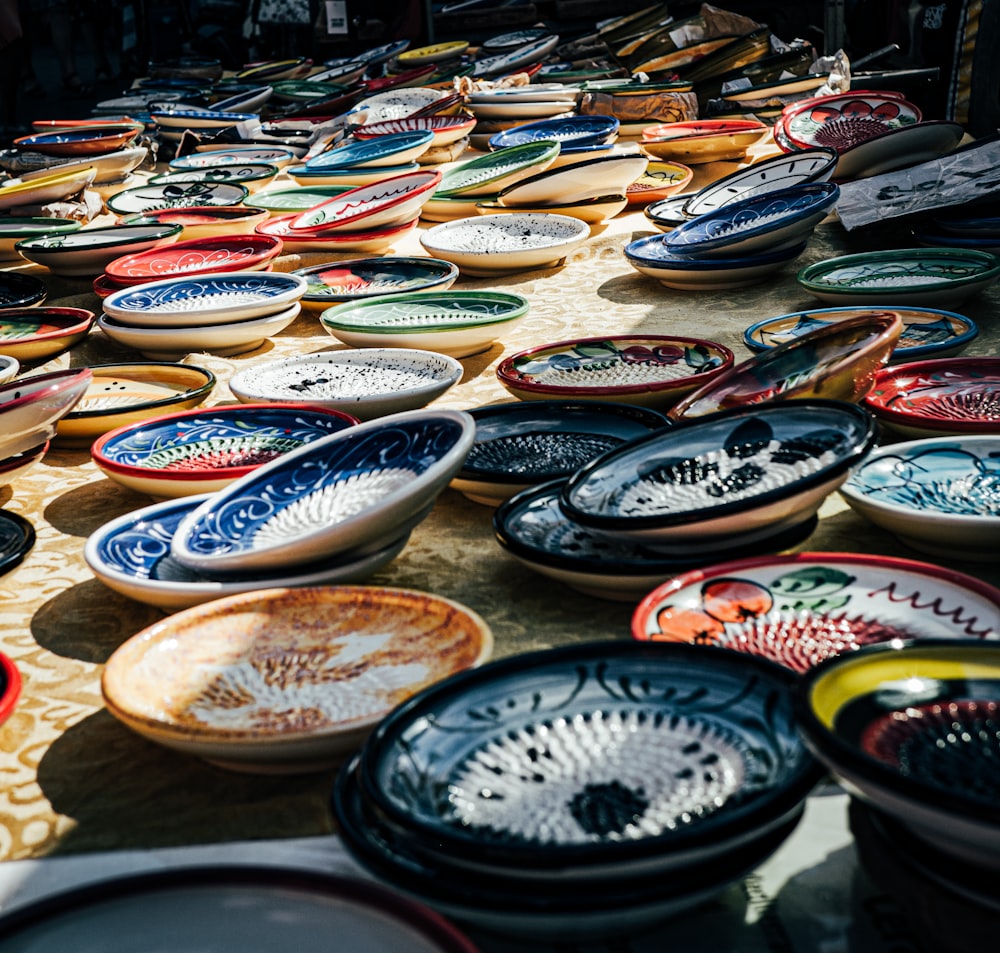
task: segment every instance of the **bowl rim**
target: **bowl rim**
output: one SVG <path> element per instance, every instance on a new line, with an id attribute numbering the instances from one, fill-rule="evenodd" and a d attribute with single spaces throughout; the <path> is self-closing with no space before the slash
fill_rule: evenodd
<path id="1" fill-rule="evenodd" d="M 81 308 L 52 305 L 41 305 L 36 307 L 17 307 L 0 310 L 0 326 L 12 320 L 16 321 L 38 317 L 37 321 L 26 321 L 37 325 L 52 324 L 57 326 L 50 332 L 40 332 L 19 338 L 14 342 L 4 342 L 0 339 L 0 354 L 5 345 L 33 344 L 39 342 L 56 340 L 89 330 L 97 320 L 95 312 Z"/>
<path id="2" fill-rule="evenodd" d="M 449 280 L 456 280 L 459 275 L 458 266 L 443 259 L 421 256 L 397 255 L 385 255 L 350 258 L 294 269 L 291 273 L 308 279 L 312 275 L 333 269 L 368 267 L 386 270 L 413 267 L 424 272 L 425 285 L 414 288 L 407 288 L 405 292 L 397 292 L 392 294 L 423 290 L 431 290 Z M 360 292 L 349 294 L 311 294 L 307 291 L 300 300 L 319 303 L 328 302 L 350 302 L 361 299 L 385 295 L 385 292 L 371 293 Z"/>
<path id="3" fill-rule="evenodd" d="M 165 397 L 134 404 L 129 404 L 119 409 L 100 408 L 91 410 L 72 410 L 60 419 L 69 421 L 94 419 L 156 408 L 171 405 L 180 401 L 207 397 L 216 384 L 216 376 L 209 369 L 194 365 L 160 361 L 136 361 L 93 365 L 86 369 L 91 371 L 94 377 L 116 369 L 124 371 L 161 368 L 173 371 L 175 377 L 179 377 L 185 372 L 189 372 L 192 377 L 201 377 L 203 382 L 196 386 L 192 384 L 186 390 Z"/>
<path id="4" fill-rule="evenodd" d="M 264 264 L 281 254 L 284 246 L 280 238 L 252 232 L 242 234 L 212 235 L 183 239 L 170 244 L 123 255 L 105 265 L 104 272 L 108 279 L 122 285 L 146 284 L 172 275 L 150 276 L 138 276 L 122 274 L 124 268 L 142 264 L 158 255 L 168 255 L 204 249 L 215 251 L 227 251 L 234 246 L 257 246 L 249 258 L 229 259 L 233 271 L 250 270 L 252 266 Z M 226 271 L 227 262 L 214 262 L 205 268 L 214 271 Z M 186 270 L 177 274 L 194 276 L 200 272 L 194 270 Z M 178 223 L 174 226 L 181 232 L 184 226 Z"/>
<path id="5" fill-rule="evenodd" d="M 3 415 L 42 398 L 51 397 L 57 394 L 63 394 L 74 389 L 84 383 L 89 384 L 93 376 L 92 368 L 87 366 L 80 368 L 71 368 L 21 376 L 0 386 L 0 422 L 4 420 Z M 8 392 L 13 392 L 26 386 L 33 387 L 39 383 L 49 385 L 43 389 L 39 389 L 9 400 L 4 399 Z"/>

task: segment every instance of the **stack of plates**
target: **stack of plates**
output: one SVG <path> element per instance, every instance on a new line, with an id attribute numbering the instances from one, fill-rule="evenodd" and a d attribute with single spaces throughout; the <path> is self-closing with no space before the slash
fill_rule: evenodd
<path id="1" fill-rule="evenodd" d="M 597 642 L 521 655 L 464 672 L 417 694 L 387 716 L 336 780 L 333 809 L 344 845 L 371 874 L 454 919 L 503 934 L 568 942 L 628 936 L 708 899 L 768 857 L 794 829 L 819 771 L 796 734 L 792 712 L 793 675 L 772 663 L 709 647 Z"/>

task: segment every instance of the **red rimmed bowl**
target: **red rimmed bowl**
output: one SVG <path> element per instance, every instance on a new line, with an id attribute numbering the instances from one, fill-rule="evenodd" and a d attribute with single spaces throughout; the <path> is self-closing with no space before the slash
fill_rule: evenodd
<path id="1" fill-rule="evenodd" d="M 431 130 L 435 136 L 431 144 L 431 149 L 451 144 L 470 134 L 478 120 L 464 116 L 429 116 L 391 120 L 362 125 L 354 130 L 353 134 L 356 139 L 364 140 L 391 133 L 410 132 L 424 130 Z"/>
<path id="2" fill-rule="evenodd" d="M 96 314 L 88 309 L 42 305 L 35 307 L 0 310 L 0 354 L 12 357 L 23 363 L 46 360 L 74 346 L 85 338 L 94 324 Z"/>
<path id="3" fill-rule="evenodd" d="M 504 359 L 496 370 L 497 378 L 512 394 L 522 400 L 575 399 L 608 400 L 654 407 L 670 406 L 683 396 L 732 367 L 734 354 L 723 345 L 713 341 L 667 335 L 626 335 L 572 339 L 529 348 Z"/>
<path id="4" fill-rule="evenodd" d="M 20 673 L 12 660 L 0 652 L 0 726 L 12 715 L 21 691 L 22 683 Z"/>
<path id="5" fill-rule="evenodd" d="M 342 230 L 327 231 L 317 235 L 297 233 L 290 228 L 291 221 L 297 216 L 293 214 L 271 218 L 257 226 L 257 234 L 281 237 L 286 253 L 319 252 L 360 252 L 381 253 L 388 250 L 406 235 L 418 227 L 419 217 L 403 223 L 369 230 L 350 231 Z"/>
<path id="6" fill-rule="evenodd" d="M 975 435 L 1000 433 L 1000 358 L 963 356 L 907 363 L 885 368 L 876 375 L 873 387 L 862 403 L 879 422 L 895 433 L 911 438 L 970 434 Z"/>
<path id="7" fill-rule="evenodd" d="M 706 119 L 702 120 L 658 124 L 643 129 L 639 146 L 641 151 L 655 159 L 680 161 L 687 165 L 739 159 L 746 155 L 747 149 L 768 132 L 768 126 L 756 120 L 738 120 Z"/>
<path id="8" fill-rule="evenodd" d="M 270 216 L 269 210 L 260 207 L 235 205 L 231 206 L 193 206 L 181 208 L 153 209 L 120 218 L 118 223 L 129 224 L 156 222 L 178 224 L 183 227 L 178 239 L 185 240 L 218 236 L 229 237 L 233 235 L 253 233 L 256 227 Z"/>
<path id="9" fill-rule="evenodd" d="M 785 151 L 823 146 L 831 147 L 842 152 L 883 133 L 920 122 L 923 117 L 920 108 L 893 91 L 854 90 L 813 98 L 785 107 L 778 121 L 782 137 L 776 139 Z M 781 139 L 785 140 L 791 148 L 786 148 Z"/>
<path id="10" fill-rule="evenodd" d="M 283 244 L 280 238 L 255 234 L 212 236 L 181 241 L 165 247 L 152 249 L 120 257 L 110 262 L 105 268 L 105 276 L 119 287 L 144 283 L 162 278 L 211 272 L 248 271 L 265 269 L 282 251 Z"/>
<path id="11" fill-rule="evenodd" d="M 717 645 L 748 654 L 763 656 L 802 673 L 828 658 L 882 641 L 923 639 L 1000 639 L 1000 590 L 974 577 L 932 564 L 913 560 L 850 553 L 806 552 L 797 554 L 755 557 L 716 564 L 679 575 L 651 591 L 636 607 L 631 622 L 632 637 L 641 641 L 685 642 Z"/>

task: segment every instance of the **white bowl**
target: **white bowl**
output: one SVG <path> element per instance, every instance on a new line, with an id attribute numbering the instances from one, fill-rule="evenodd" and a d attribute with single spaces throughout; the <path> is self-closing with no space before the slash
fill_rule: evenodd
<path id="1" fill-rule="evenodd" d="M 176 242 L 181 235 L 182 226 L 175 224 L 152 224 L 126 224 L 93 228 L 83 228 L 72 232 L 23 239 L 15 243 L 15 249 L 22 258 L 46 267 L 55 274 L 71 277 L 93 277 L 99 275 L 110 262 L 124 255 Z"/>
<path id="2" fill-rule="evenodd" d="M 93 378 L 93 373 L 89 366 L 25 376 L 0 386 L 0 460 L 24 451 L 52 437 L 56 422 L 66 415 L 84 396 Z"/>
<path id="3" fill-rule="evenodd" d="M 611 194 L 621 194 L 644 173 L 649 163 L 649 157 L 639 154 L 624 153 L 594 158 L 541 172 L 505 188 L 499 192 L 499 201 L 506 206 L 530 205 L 571 202 Z"/>

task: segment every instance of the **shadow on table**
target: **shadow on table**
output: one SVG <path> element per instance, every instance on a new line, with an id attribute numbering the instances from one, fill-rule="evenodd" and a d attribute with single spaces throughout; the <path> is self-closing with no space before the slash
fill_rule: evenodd
<path id="1" fill-rule="evenodd" d="M 56 530 L 68 536 L 86 537 L 112 519 L 138 508 L 150 505 L 154 502 L 151 497 L 125 488 L 109 479 L 102 479 L 77 487 L 62 494 L 45 506 L 44 517 Z"/>

